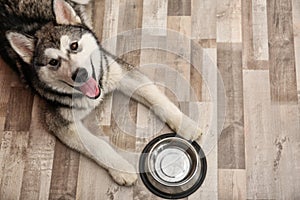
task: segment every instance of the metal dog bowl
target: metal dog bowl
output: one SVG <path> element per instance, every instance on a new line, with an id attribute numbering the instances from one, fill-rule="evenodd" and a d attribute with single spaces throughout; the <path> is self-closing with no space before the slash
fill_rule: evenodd
<path id="1" fill-rule="evenodd" d="M 139 168 L 141 178 L 146 187 L 153 193 L 160 197 L 170 199 L 177 199 L 187 197 L 198 189 L 204 181 L 206 175 L 207 165 L 205 156 L 200 146 L 195 142 L 190 142 L 178 136 L 174 133 L 162 135 L 150 141 L 144 149 L 140 157 Z"/>

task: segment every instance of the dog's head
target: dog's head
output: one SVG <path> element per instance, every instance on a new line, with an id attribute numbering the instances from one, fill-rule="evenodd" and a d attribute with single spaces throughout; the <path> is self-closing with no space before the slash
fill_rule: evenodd
<path id="1" fill-rule="evenodd" d="M 56 23 L 49 23 L 43 27 L 32 37 L 16 32 L 7 32 L 7 38 L 15 52 L 20 56 L 25 63 L 32 67 L 38 78 L 46 87 L 57 91 L 71 94 L 78 93 L 82 94 L 90 98 L 98 98 L 101 93 L 99 83 L 100 76 L 102 76 L 100 69 L 101 65 L 100 61 L 101 51 L 96 38 L 92 32 L 85 26 L 81 22 L 80 18 L 69 4 L 63 0 L 54 0 L 53 4 Z"/>

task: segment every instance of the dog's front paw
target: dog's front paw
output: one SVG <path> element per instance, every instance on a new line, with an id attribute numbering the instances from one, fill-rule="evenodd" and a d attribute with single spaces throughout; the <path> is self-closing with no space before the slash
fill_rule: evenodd
<path id="1" fill-rule="evenodd" d="M 190 137 L 190 139 L 191 141 L 198 140 L 200 141 L 203 137 L 203 131 L 199 129 L 197 129 L 196 133 L 192 134 Z"/>
<path id="2" fill-rule="evenodd" d="M 172 126 L 170 124 L 170 127 L 174 130 L 181 136 L 187 140 L 193 141 L 201 139 L 203 135 L 203 130 L 199 128 L 198 124 L 190 118 L 184 115 L 183 114 L 181 121 L 181 123 L 176 124 Z"/>
<path id="3" fill-rule="evenodd" d="M 113 169 L 109 169 L 108 171 L 111 176 L 116 183 L 122 186 L 130 186 L 135 185 L 133 184 L 137 181 L 137 177 L 138 178 L 136 173 L 133 173 L 123 172 Z"/>
<path id="4" fill-rule="evenodd" d="M 203 131 L 201 129 L 197 128 L 187 128 L 185 129 L 181 132 L 178 134 L 187 140 L 193 141 L 197 140 L 201 140 L 203 137 Z"/>

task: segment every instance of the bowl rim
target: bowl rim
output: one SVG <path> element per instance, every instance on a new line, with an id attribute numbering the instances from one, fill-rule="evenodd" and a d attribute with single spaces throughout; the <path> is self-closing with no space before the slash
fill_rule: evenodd
<path id="1" fill-rule="evenodd" d="M 187 190 L 183 192 L 172 194 L 162 191 L 152 185 L 147 176 L 147 172 L 145 172 L 145 163 L 148 156 L 150 150 L 154 144 L 161 140 L 165 138 L 174 137 L 178 137 L 184 139 L 177 134 L 175 133 L 169 133 L 161 135 L 153 139 L 146 145 L 141 154 L 139 161 L 139 173 L 142 181 L 148 190 L 152 192 L 154 194 L 160 197 L 167 199 L 177 199 L 184 198 L 190 195 L 196 191 L 202 184 L 203 183 L 206 176 L 207 168 L 207 164 L 206 157 L 202 149 L 196 141 L 190 142 L 192 141 L 185 140 L 187 141 L 195 148 L 196 152 L 198 152 L 199 159 L 201 163 L 201 169 L 199 178 L 197 180 L 193 186 Z"/>

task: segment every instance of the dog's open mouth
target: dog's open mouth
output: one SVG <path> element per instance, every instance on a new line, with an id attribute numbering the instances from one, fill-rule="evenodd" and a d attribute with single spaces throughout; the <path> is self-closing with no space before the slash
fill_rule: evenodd
<path id="1" fill-rule="evenodd" d="M 84 83 L 80 86 L 75 88 L 80 91 L 86 96 L 89 98 L 93 99 L 97 99 L 101 94 L 101 91 L 99 83 L 96 81 L 95 68 L 93 63 L 92 60 L 90 60 L 93 72 L 92 77 L 91 77 Z"/>
<path id="2" fill-rule="evenodd" d="M 90 98 L 95 99 L 99 97 L 101 93 L 100 87 L 96 80 L 95 79 L 91 77 L 92 78 L 90 78 L 84 83 L 79 87 L 75 88 L 81 91 L 84 95 Z"/>

